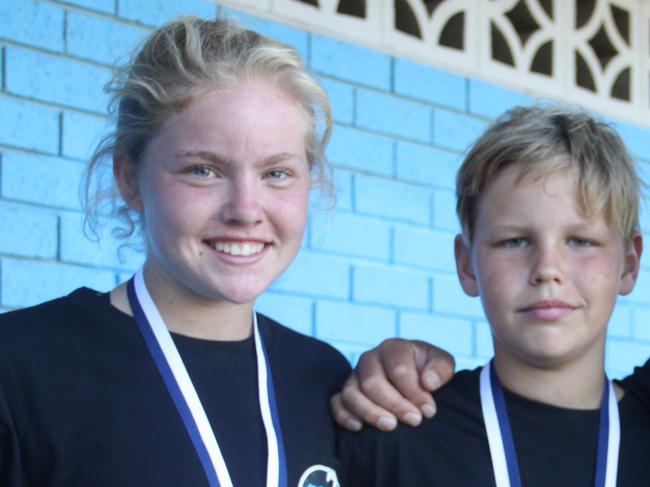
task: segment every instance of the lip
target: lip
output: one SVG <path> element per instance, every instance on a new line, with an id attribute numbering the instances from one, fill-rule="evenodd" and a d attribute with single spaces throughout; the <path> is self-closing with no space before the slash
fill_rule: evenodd
<path id="1" fill-rule="evenodd" d="M 520 308 L 518 312 L 524 314 L 536 320 L 552 322 L 553 321 L 558 321 L 573 313 L 578 307 L 561 300 L 540 300 Z"/>
<path id="2" fill-rule="evenodd" d="M 203 244 L 210 249 L 211 253 L 215 254 L 222 260 L 229 263 L 235 263 L 239 264 L 256 262 L 264 256 L 272 244 L 267 240 L 257 238 L 225 237 L 211 237 L 203 240 Z M 223 248 L 231 249 L 233 246 L 237 246 L 237 251 L 242 253 L 235 254 L 228 251 L 224 252 Z M 243 255 L 256 248 L 260 248 L 260 250 L 248 255 Z"/>

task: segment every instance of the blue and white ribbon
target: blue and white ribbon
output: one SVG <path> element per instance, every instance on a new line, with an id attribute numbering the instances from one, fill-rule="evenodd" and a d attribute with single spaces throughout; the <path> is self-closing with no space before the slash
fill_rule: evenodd
<path id="1" fill-rule="evenodd" d="M 145 285 L 142 268 L 141 268 L 127 284 L 128 299 L 138 327 L 181 417 L 199 457 L 211 487 L 234 487 L 217 441 L 197 393 L 167 327 Z M 287 487 L 287 466 L 270 365 L 258 328 L 256 313 L 253 311 L 253 328 L 257 360 L 258 392 L 261 415 L 266 432 L 268 457 L 267 462 L 267 487 Z"/>
<path id="2" fill-rule="evenodd" d="M 480 393 L 482 409 L 488 440 L 496 484 L 497 487 L 521 487 L 521 479 L 502 386 L 492 361 L 483 367 L 480 376 Z M 620 440 L 620 425 L 618 404 L 612 382 L 606 379 L 606 383 L 600 408 L 600 418 L 595 479 L 595 487 L 615 487 L 617 478 L 619 448 Z"/>

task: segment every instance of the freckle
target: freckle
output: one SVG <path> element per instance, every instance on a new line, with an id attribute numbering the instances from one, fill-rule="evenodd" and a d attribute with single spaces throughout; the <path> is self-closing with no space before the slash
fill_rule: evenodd
<path id="1" fill-rule="evenodd" d="M 202 256 L 203 254 L 202 250 L 201 252 L 200 250 L 199 255 Z"/>

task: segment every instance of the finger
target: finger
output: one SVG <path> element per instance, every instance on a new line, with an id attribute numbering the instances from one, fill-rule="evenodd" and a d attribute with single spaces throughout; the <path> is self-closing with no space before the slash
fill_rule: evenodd
<path id="1" fill-rule="evenodd" d="M 411 350 L 404 350 L 409 348 L 404 340 L 392 339 L 384 342 L 377 348 L 362 354 L 356 369 L 359 386 L 363 394 L 369 400 L 411 426 L 417 426 L 423 418 L 418 405 L 427 401 L 419 397 L 420 403 L 414 403 L 402 392 L 420 389 L 419 380 L 419 373 L 415 366 L 414 357 Z M 421 394 L 427 395 L 429 393 L 425 391 Z"/>
<path id="2" fill-rule="evenodd" d="M 393 429 L 397 426 L 397 419 L 393 414 L 375 403 L 362 393 L 357 377 L 353 374 L 345 383 L 340 394 L 342 404 L 349 414 L 360 419 L 364 422 L 385 431 L 389 431 Z"/>
<path id="3" fill-rule="evenodd" d="M 453 356 L 444 350 L 427 344 L 424 363 L 421 369 L 420 379 L 423 387 L 432 392 L 445 384 L 453 377 L 455 368 L 455 362 Z M 419 343 L 425 342 L 418 342 L 414 345 L 417 347 Z"/>
<path id="4" fill-rule="evenodd" d="M 380 347 L 383 361 L 388 379 L 402 397 L 415 407 L 424 416 L 429 418 L 435 415 L 436 409 L 435 402 L 429 390 L 422 384 L 420 371 L 426 364 L 427 343 L 407 340 L 393 339 L 383 343 Z M 438 369 L 432 368 L 433 372 Z"/>
<path id="5" fill-rule="evenodd" d="M 330 398 L 330 407 L 332 415 L 339 426 L 352 431 L 358 431 L 362 429 L 363 422 L 344 407 L 341 397 L 341 393 L 338 393 Z"/>

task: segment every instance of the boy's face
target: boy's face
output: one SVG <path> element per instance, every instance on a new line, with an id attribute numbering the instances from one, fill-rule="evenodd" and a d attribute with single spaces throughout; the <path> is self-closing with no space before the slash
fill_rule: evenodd
<path id="1" fill-rule="evenodd" d="M 606 327 L 618 294 L 626 294 L 632 291 L 637 276 L 642 245 L 640 236 L 636 236 L 627 244 L 608 224 L 603 213 L 588 217 L 581 212 L 577 200 L 577 179 L 572 171 L 561 171 L 542 176 L 532 173 L 518 180 L 521 169 L 516 166 L 504 170 L 487 188 L 480 201 L 471 248 L 467 248 L 459 236 L 456 241 L 456 261 L 461 285 L 467 294 L 480 297 L 493 333 L 496 355 L 539 366 L 560 366 L 576 360 L 593 360 L 594 366 L 602 366 Z"/>

